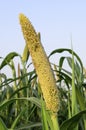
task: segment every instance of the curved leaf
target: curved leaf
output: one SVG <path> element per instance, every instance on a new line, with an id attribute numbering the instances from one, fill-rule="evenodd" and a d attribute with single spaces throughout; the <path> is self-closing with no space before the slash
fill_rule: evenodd
<path id="1" fill-rule="evenodd" d="M 59 71 L 61 71 L 63 63 L 66 57 L 61 57 L 59 61 Z"/>
<path id="2" fill-rule="evenodd" d="M 25 100 L 29 101 L 33 103 L 40 108 L 41 106 L 40 100 L 39 99 L 34 97 L 29 97 L 31 98 L 15 98 L 8 100 L 3 101 L 0 105 L 0 110 L 7 106 L 8 105 L 16 101 L 17 100 Z"/>
<path id="3" fill-rule="evenodd" d="M 71 118 L 63 122 L 64 123 L 60 126 L 60 130 L 72 130 L 76 127 L 79 122 L 79 120 L 84 116 L 82 115 L 86 115 L 86 110 L 85 110 L 83 111 L 82 111 Z"/>
<path id="4" fill-rule="evenodd" d="M 26 125 L 21 126 L 13 130 L 24 130 L 32 128 L 41 127 L 42 127 L 42 123 L 38 122 L 34 123 L 30 123 Z"/>
<path id="5" fill-rule="evenodd" d="M 10 53 L 5 57 L 0 66 L 0 70 L 1 69 L 11 61 L 15 56 L 19 56 L 19 54 L 15 52 L 12 52 Z"/>
<path id="6" fill-rule="evenodd" d="M 82 62 L 80 58 L 73 50 L 65 48 L 59 48 L 61 49 L 56 49 L 50 53 L 49 57 L 54 54 L 56 53 L 60 53 L 65 52 L 65 51 L 70 53 L 71 55 L 72 53 L 73 51 L 73 54 L 77 59 L 79 62 L 81 66 L 81 68 L 83 73 L 83 66 Z"/>

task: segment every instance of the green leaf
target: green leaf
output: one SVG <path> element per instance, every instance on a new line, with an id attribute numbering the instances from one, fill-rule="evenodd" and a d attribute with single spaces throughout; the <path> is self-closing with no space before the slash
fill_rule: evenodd
<path id="1" fill-rule="evenodd" d="M 25 113 L 26 108 L 25 108 L 22 110 L 21 111 L 15 119 L 13 123 L 12 124 L 11 129 L 14 129 L 16 126 L 19 120 L 23 114 L 24 113 Z"/>
<path id="2" fill-rule="evenodd" d="M 61 49 L 56 49 L 50 53 L 49 57 L 56 53 L 68 52 L 68 53 L 72 54 L 72 50 L 71 49 L 63 48 L 59 48 Z M 83 65 L 81 60 L 79 56 L 73 51 L 73 55 L 76 57 L 79 62 L 81 66 L 82 71 L 83 73 Z"/>
<path id="3" fill-rule="evenodd" d="M 0 69 L 2 69 L 5 65 L 9 64 L 9 63 L 15 56 L 19 56 L 19 54 L 15 52 L 12 52 L 8 54 L 4 59 L 1 64 Z"/>
<path id="4" fill-rule="evenodd" d="M 72 58 L 71 57 L 67 57 L 68 65 L 69 63 L 70 68 L 72 68 Z"/>
<path id="5" fill-rule="evenodd" d="M 1 87 L 5 86 L 19 79 L 22 80 L 23 80 L 24 77 L 31 75 L 35 73 L 34 69 L 32 72 L 26 73 L 23 75 L 19 77 L 17 77 L 13 79 L 12 78 L 6 79 L 5 82 L 4 80 L 0 86 Z M 30 81 L 35 77 L 37 76 L 35 74 L 31 79 Z"/>
<path id="6" fill-rule="evenodd" d="M 59 61 L 59 71 L 61 71 L 63 63 L 66 57 L 61 57 Z"/>
<path id="7" fill-rule="evenodd" d="M 2 119 L 0 117 L 0 130 L 8 130 Z"/>
<path id="8" fill-rule="evenodd" d="M 72 50 L 72 116 L 76 114 L 77 112 L 78 114 L 78 110 L 77 103 L 76 94 L 75 81 L 75 72 L 74 59 L 74 55 Z"/>
<path id="9" fill-rule="evenodd" d="M 29 58 L 29 54 L 31 54 L 29 52 L 28 45 L 26 44 L 23 52 L 22 59 L 23 62 L 27 62 L 28 58 Z"/>
<path id="10" fill-rule="evenodd" d="M 86 117 L 86 110 L 82 111 L 71 118 L 63 122 L 61 126 L 60 125 L 60 130 L 72 130 L 76 127 L 80 120 L 83 116 L 84 114 Z"/>
<path id="11" fill-rule="evenodd" d="M 76 94 L 78 102 L 80 106 L 80 109 L 83 110 L 86 108 L 85 98 L 81 91 L 79 90 L 81 89 L 76 87 Z"/>
<path id="12" fill-rule="evenodd" d="M 43 130 L 49 130 L 47 119 L 47 113 L 46 115 L 45 105 L 43 101 L 44 100 L 41 100 L 42 104 L 42 118 Z"/>
<path id="13" fill-rule="evenodd" d="M 26 125 L 23 125 L 13 130 L 26 130 L 31 128 L 42 127 L 42 123 L 38 122 L 34 123 L 30 123 Z M 12 130 L 11 128 L 10 130 Z"/>
<path id="14" fill-rule="evenodd" d="M 45 105 L 45 101 L 44 103 L 43 99 L 41 99 L 42 111 L 42 118 L 43 130 L 54 130 L 53 124 L 51 119 L 51 115 L 50 111 L 46 110 Z"/>
<path id="15" fill-rule="evenodd" d="M 31 98 L 15 98 L 3 101 L 0 105 L 0 110 L 7 106 L 8 105 L 16 101 L 17 100 L 25 100 L 29 101 L 33 103 L 40 108 L 41 106 L 40 100 L 39 99 L 34 97 L 29 97 Z"/>

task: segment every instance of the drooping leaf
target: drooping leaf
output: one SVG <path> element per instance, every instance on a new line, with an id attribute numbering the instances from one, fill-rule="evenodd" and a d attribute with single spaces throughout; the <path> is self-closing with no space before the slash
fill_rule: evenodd
<path id="1" fill-rule="evenodd" d="M 68 52 L 68 53 L 72 54 L 72 50 L 71 49 L 63 48 L 59 48 L 61 49 L 56 49 L 50 53 L 49 57 L 56 53 Z M 81 60 L 79 56 L 73 51 L 73 55 L 76 57 L 79 62 L 81 66 L 82 71 L 83 73 L 83 65 Z"/>
<path id="2" fill-rule="evenodd" d="M 61 126 L 60 125 L 60 130 L 72 130 L 76 127 L 80 120 L 83 116 L 84 115 L 86 115 L 86 110 L 85 110 L 83 111 L 82 111 L 77 114 L 71 118 L 63 122 Z"/>
<path id="3" fill-rule="evenodd" d="M 29 101 L 33 103 L 40 108 L 41 106 L 40 100 L 39 99 L 34 97 L 29 97 L 31 98 L 15 98 L 7 100 L 4 100 L 0 105 L 0 110 L 7 106 L 8 105 L 16 101 L 17 100 L 25 100 Z"/>
<path id="4" fill-rule="evenodd" d="M 9 62 L 15 57 L 20 55 L 19 54 L 15 52 L 12 52 L 10 53 L 5 57 L 0 66 L 0 70 L 1 69 L 6 65 L 10 63 Z"/>
<path id="5" fill-rule="evenodd" d="M 61 57 L 59 61 L 59 71 L 61 71 L 63 63 L 66 57 Z"/>
<path id="6" fill-rule="evenodd" d="M 41 127 L 42 127 L 42 123 L 41 122 L 38 122 L 34 123 L 30 123 L 26 125 L 23 125 L 13 130 L 24 130 L 32 128 Z"/>

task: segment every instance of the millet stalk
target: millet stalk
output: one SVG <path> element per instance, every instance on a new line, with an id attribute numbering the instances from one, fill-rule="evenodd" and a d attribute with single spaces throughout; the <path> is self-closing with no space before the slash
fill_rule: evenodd
<path id="1" fill-rule="evenodd" d="M 59 107 L 59 101 L 58 90 L 56 84 L 56 83 L 52 69 L 44 49 L 42 45 L 38 36 L 38 35 L 34 29 L 34 28 L 28 18 L 22 14 L 19 15 L 20 23 L 24 37 L 25 40 L 29 50 L 30 54 L 32 58 L 32 61 L 34 65 L 36 72 L 38 76 L 38 78 L 41 88 L 43 96 L 45 101 L 46 107 L 46 109 L 50 111 L 51 115 L 57 114 Z"/>

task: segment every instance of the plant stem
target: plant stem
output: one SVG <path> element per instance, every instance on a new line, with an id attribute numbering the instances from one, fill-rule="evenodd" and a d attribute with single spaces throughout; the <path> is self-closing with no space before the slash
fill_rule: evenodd
<path id="1" fill-rule="evenodd" d="M 52 115 L 51 113 L 51 118 L 53 125 L 53 130 L 60 130 L 58 122 L 57 115 L 58 114 L 54 113 Z"/>

